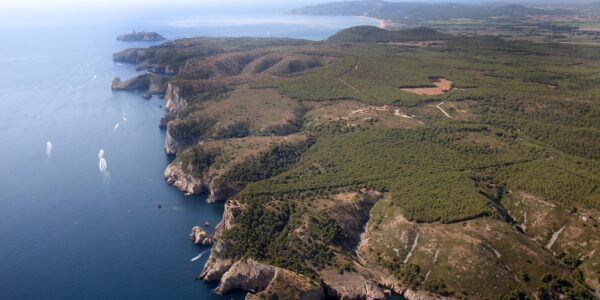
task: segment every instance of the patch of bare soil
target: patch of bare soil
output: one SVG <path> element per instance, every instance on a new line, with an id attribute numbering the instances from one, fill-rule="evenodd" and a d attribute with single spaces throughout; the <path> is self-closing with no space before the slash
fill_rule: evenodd
<path id="1" fill-rule="evenodd" d="M 441 95 L 445 93 L 450 91 L 454 87 L 454 83 L 444 78 L 437 78 L 433 83 L 436 87 L 414 88 L 401 88 L 402 91 L 408 92 L 419 95 Z"/>
<path id="2" fill-rule="evenodd" d="M 432 41 L 419 41 L 399 42 L 391 42 L 386 44 L 401 46 L 416 47 L 422 48 L 431 47 L 438 47 L 442 46 L 446 44 L 446 41 L 434 40 L 430 40 Z"/>

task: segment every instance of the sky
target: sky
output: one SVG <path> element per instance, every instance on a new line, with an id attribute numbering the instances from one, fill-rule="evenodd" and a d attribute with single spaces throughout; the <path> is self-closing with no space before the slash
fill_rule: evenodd
<path id="1" fill-rule="evenodd" d="M 103 16 L 131 14 L 145 10 L 165 9 L 203 12 L 218 11 L 223 12 L 234 11 L 241 12 L 246 11 L 255 13 L 265 10 L 284 12 L 301 6 L 327 2 L 327 0 L 0 0 L 0 27 L 19 26 L 26 24 L 39 25 L 49 18 L 62 19 L 86 19 L 101 15 Z"/>
<path id="2" fill-rule="evenodd" d="M 318 3 L 328 1 L 310 0 L 0 0 L 0 9 L 55 9 L 59 8 L 64 9 L 89 8 L 125 7 L 154 6 L 175 5 L 212 6 L 235 5 L 245 4 L 248 5 L 252 4 L 258 5 L 277 4 L 281 3 L 303 5 Z"/>
<path id="3" fill-rule="evenodd" d="M 266 5 L 270 4 L 277 5 L 289 5 L 300 6 L 326 2 L 341 1 L 344 0 L 0 0 L 0 9 L 70 9 L 93 8 L 127 7 L 177 5 L 210 6 L 237 5 L 243 4 L 247 5 Z M 403 1 L 414 2 L 468 2 L 472 3 L 481 2 L 514 2 L 519 3 L 538 2 L 555 2 L 561 0 L 386 0 L 392 2 L 399 2 Z M 573 2 L 582 2 L 580 1 L 570 1 Z"/>
<path id="4" fill-rule="evenodd" d="M 12 12 L 29 13 L 46 13 L 70 11 L 72 12 L 91 11 L 97 9 L 104 11 L 121 8 L 125 9 L 163 7 L 167 6 L 171 7 L 200 8 L 208 8 L 207 9 L 219 7 L 223 8 L 242 7 L 252 8 L 255 10 L 263 8 L 275 8 L 290 9 L 320 3 L 339 1 L 346 1 L 344 0 L 0 0 L 0 18 L 2 15 L 9 16 Z M 555 2 L 566 1 L 564 0 L 385 0 L 391 2 L 434 2 L 481 3 L 486 2 L 521 3 L 526 4 Z M 579 2 L 587 0 L 567 0 L 570 2 Z"/>

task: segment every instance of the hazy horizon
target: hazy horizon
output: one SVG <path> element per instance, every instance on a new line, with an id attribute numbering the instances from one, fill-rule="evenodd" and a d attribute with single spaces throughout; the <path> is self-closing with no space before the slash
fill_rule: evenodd
<path id="1" fill-rule="evenodd" d="M 49 1 L 39 0 L 22 0 L 20 1 L 0 2 L 0 9 L 5 10 L 9 9 L 14 10 L 25 10 L 29 11 L 36 10 L 69 10 L 87 8 L 114 8 L 137 7 L 141 8 L 148 7 L 174 6 L 213 7 L 223 7 L 231 5 L 246 5 L 255 6 L 259 5 L 282 6 L 301 6 L 328 2 L 349 1 L 352 0 L 256 0 L 252 1 L 246 0 L 202 0 L 198 1 L 190 0 L 117 0 L 92 1 L 62 0 L 53 0 Z M 549 1 L 545 0 L 444 0 L 384 0 L 388 2 L 416 2 L 439 3 L 445 2 L 464 3 L 535 3 L 539 4 L 550 3 L 565 3 L 565 1 L 555 0 Z M 567 2 L 571 3 L 580 3 L 595 2 L 592 0 L 576 0 Z"/>

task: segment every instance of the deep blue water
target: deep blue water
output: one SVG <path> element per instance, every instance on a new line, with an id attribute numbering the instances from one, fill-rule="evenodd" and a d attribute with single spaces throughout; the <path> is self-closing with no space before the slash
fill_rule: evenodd
<path id="1" fill-rule="evenodd" d="M 108 14 L 104 12 L 54 16 L 48 15 L 33 22 L 0 21 L 0 67 L 0 239 L 0 299 L 220 299 L 241 298 L 241 293 L 219 297 L 209 292 L 215 285 L 192 280 L 200 272 L 208 254 L 193 263 L 189 259 L 210 248 L 193 245 L 187 236 L 191 228 L 206 221 L 216 225 L 222 214 L 222 204 L 206 204 L 204 197 L 187 197 L 164 182 L 162 174 L 168 162 L 163 150 L 164 134 L 157 125 L 164 112 L 163 101 L 157 98 L 147 101 L 132 93 L 110 92 L 110 82 L 116 76 L 126 78 L 136 74 L 132 66 L 112 63 L 112 53 L 128 47 L 151 45 L 142 43 L 130 44 L 115 41 L 115 36 L 136 29 L 157 31 L 169 38 L 203 35 L 216 36 L 280 36 L 321 39 L 344 27 L 359 24 L 375 24 L 369 20 L 357 18 L 305 18 L 284 16 L 273 12 L 247 12 L 241 16 L 215 11 L 201 15 L 189 10 L 157 10 L 144 12 Z M 99 150 L 103 149 L 108 173 L 99 172 Z M 51 153 L 47 153 L 47 141 L 52 143 Z"/>

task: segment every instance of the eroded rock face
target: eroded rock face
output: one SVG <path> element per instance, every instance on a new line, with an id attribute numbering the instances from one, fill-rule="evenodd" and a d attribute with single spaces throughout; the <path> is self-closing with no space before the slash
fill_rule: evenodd
<path id="1" fill-rule="evenodd" d="M 234 216 L 238 214 L 241 208 L 235 201 L 228 201 L 224 207 L 223 219 L 216 225 L 214 237 L 215 242 L 211 250 L 211 254 L 200 275 L 199 278 L 208 281 L 220 281 L 224 273 L 228 271 L 235 261 L 233 259 L 225 258 L 224 254 L 226 247 L 224 243 L 220 238 L 224 231 L 234 226 Z"/>
<path id="2" fill-rule="evenodd" d="M 210 190 L 209 196 L 206 200 L 210 203 L 219 202 L 225 201 L 239 192 L 239 189 L 236 188 L 232 186 L 227 185 L 218 187 L 217 188 L 213 181 L 209 185 L 209 192 Z"/>
<path id="3" fill-rule="evenodd" d="M 192 231 L 189 236 L 190 238 L 194 243 L 194 244 L 201 245 L 212 245 L 213 243 L 213 239 L 208 233 L 203 230 L 198 226 L 192 227 Z"/>
<path id="4" fill-rule="evenodd" d="M 234 289 L 240 289 L 249 292 L 245 299 L 250 300 L 265 299 L 265 296 L 273 295 L 277 295 L 282 299 L 320 300 L 325 298 L 324 288 L 317 283 L 290 271 L 270 265 L 258 262 L 249 258 L 235 262 L 222 276 L 219 285 L 214 291 L 216 294 L 223 294 Z"/>
<path id="5" fill-rule="evenodd" d="M 330 269 L 328 270 L 323 270 L 320 274 L 324 281 L 326 291 L 328 296 L 344 300 L 356 299 L 381 300 L 387 298 L 382 288 L 372 279 L 367 275 L 355 272 L 345 272 L 341 274 L 336 270 Z"/>
<path id="6" fill-rule="evenodd" d="M 187 194 L 199 194 L 203 193 L 207 191 L 207 185 L 200 179 L 198 179 L 191 175 L 184 172 L 181 168 L 181 164 L 171 164 L 165 169 L 164 176 L 168 184 L 176 186 L 179 189 Z"/>
<path id="7" fill-rule="evenodd" d="M 165 169 L 164 176 L 168 184 L 173 185 L 188 195 L 194 195 L 208 193 L 207 202 L 211 203 L 225 201 L 229 198 L 237 193 L 240 190 L 230 185 L 217 186 L 214 179 L 209 176 L 196 177 L 190 174 L 187 174 L 182 168 L 181 163 L 172 163 Z"/>
<path id="8" fill-rule="evenodd" d="M 180 92 L 180 88 L 175 85 L 171 83 L 168 83 L 166 88 L 165 95 L 165 117 L 161 121 L 161 126 L 166 129 L 165 150 L 168 155 L 176 155 L 183 150 L 186 146 L 172 137 L 170 133 L 169 126 L 170 121 L 174 120 L 177 113 L 184 109 L 187 105 L 187 101 L 181 96 Z"/>
<path id="9" fill-rule="evenodd" d="M 182 144 L 172 137 L 170 133 L 169 126 L 170 128 L 170 123 L 168 123 L 167 126 L 165 142 L 165 151 L 167 155 L 170 155 L 175 156 L 185 148 L 185 145 Z"/>
<path id="10" fill-rule="evenodd" d="M 211 251 L 211 255 L 207 261 L 202 272 L 199 276 L 199 278 L 208 281 L 220 281 L 223 276 L 231 267 L 234 263 L 234 259 L 223 259 L 215 257 Z M 213 249 L 217 246 L 218 242 L 213 248 Z"/>
<path id="11" fill-rule="evenodd" d="M 422 291 L 418 291 L 411 289 L 406 289 L 401 295 L 405 298 L 409 300 L 433 300 L 448 299 L 448 298 L 440 296 L 430 294 Z"/>
<path id="12" fill-rule="evenodd" d="M 134 91 L 138 91 L 145 92 L 149 94 L 162 94 L 163 92 L 162 82 L 163 80 L 160 75 L 149 73 L 139 75 L 127 80 L 123 81 L 118 77 L 113 80 L 112 85 L 112 90 Z"/>
<path id="13" fill-rule="evenodd" d="M 223 294 L 234 289 L 241 289 L 247 291 L 256 292 L 264 290 L 274 278 L 277 268 L 269 265 L 259 263 L 249 258 L 249 259 L 238 261 L 232 265 L 230 269 L 225 273 L 223 275 L 218 286 L 214 291 L 216 294 Z"/>
<path id="14" fill-rule="evenodd" d="M 175 114 L 183 109 L 188 104 L 184 97 L 182 97 L 180 88 L 171 82 L 167 84 L 165 100 L 166 102 L 165 107 L 167 114 Z"/>

